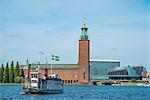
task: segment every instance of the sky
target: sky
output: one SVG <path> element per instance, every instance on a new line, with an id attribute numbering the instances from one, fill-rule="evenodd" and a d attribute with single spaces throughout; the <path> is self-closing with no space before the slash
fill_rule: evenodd
<path id="1" fill-rule="evenodd" d="M 46 57 L 49 64 L 50 60 L 52 54 L 59 56 L 61 60 L 57 63 L 73 64 L 72 63 L 76 64 L 78 61 L 78 45 L 81 33 L 81 26 L 83 23 L 83 17 L 86 16 L 86 22 L 88 26 L 88 32 L 90 43 L 90 58 L 95 59 L 109 59 L 120 60 L 121 66 L 132 65 L 142 65 L 146 67 L 150 72 L 150 25 L 149 27 L 150 19 L 149 21 L 150 15 L 150 0 L 0 0 L 0 64 L 6 64 L 6 62 L 10 62 L 13 60 L 14 62 L 19 61 L 20 64 L 25 64 L 28 58 L 30 63 L 37 63 L 39 59 L 41 63 L 46 63 Z M 40 55 L 40 52 L 44 52 L 44 55 Z"/>

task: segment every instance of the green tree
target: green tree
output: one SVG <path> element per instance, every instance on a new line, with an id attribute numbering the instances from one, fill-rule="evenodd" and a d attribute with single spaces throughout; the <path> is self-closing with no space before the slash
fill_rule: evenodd
<path id="1" fill-rule="evenodd" d="M 11 66 L 9 70 L 9 82 L 13 83 L 14 81 L 14 64 L 12 60 L 11 65 Z"/>
<path id="2" fill-rule="evenodd" d="M 15 74 L 14 75 L 16 79 L 17 76 L 20 76 L 20 72 L 18 60 L 15 68 L 15 72 L 14 70 Z"/>
<path id="3" fill-rule="evenodd" d="M 24 77 L 24 73 L 23 69 L 20 69 L 20 76 L 23 77 Z"/>
<path id="4" fill-rule="evenodd" d="M 2 66 L 0 68 L 0 82 L 3 83 L 4 72 L 4 68 L 2 63 Z"/>
<path id="5" fill-rule="evenodd" d="M 9 83 L 9 66 L 7 61 L 6 67 L 4 71 L 4 83 Z"/>

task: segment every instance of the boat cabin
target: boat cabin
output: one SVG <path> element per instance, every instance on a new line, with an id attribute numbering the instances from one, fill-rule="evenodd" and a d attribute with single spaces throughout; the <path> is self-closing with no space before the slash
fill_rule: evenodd
<path id="1" fill-rule="evenodd" d="M 39 76 L 40 73 L 38 72 L 30 72 L 31 78 L 30 82 L 31 80 L 31 87 L 38 88 Z"/>

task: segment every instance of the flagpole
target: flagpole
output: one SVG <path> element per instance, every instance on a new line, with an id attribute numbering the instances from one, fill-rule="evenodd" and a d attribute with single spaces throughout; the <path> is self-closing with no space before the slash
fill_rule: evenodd
<path id="1" fill-rule="evenodd" d="M 45 54 L 41 51 L 39 51 L 39 57 L 38 61 L 39 59 L 38 64 L 38 74 L 40 71 L 40 66 L 41 56 Z"/>
<path id="2" fill-rule="evenodd" d="M 37 70 L 38 68 L 38 72 L 39 74 L 40 64 L 40 59 L 41 55 L 39 51 L 39 57 L 38 62 L 38 66 Z"/>
<path id="3" fill-rule="evenodd" d="M 52 74 L 52 58 L 51 60 L 51 76 Z"/>

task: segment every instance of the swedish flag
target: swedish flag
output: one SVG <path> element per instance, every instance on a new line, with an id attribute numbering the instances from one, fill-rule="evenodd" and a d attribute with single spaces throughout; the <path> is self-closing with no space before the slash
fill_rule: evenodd
<path id="1" fill-rule="evenodd" d="M 60 59 L 60 57 L 53 55 L 52 54 L 52 59 L 51 57 L 52 61 L 59 61 Z"/>

